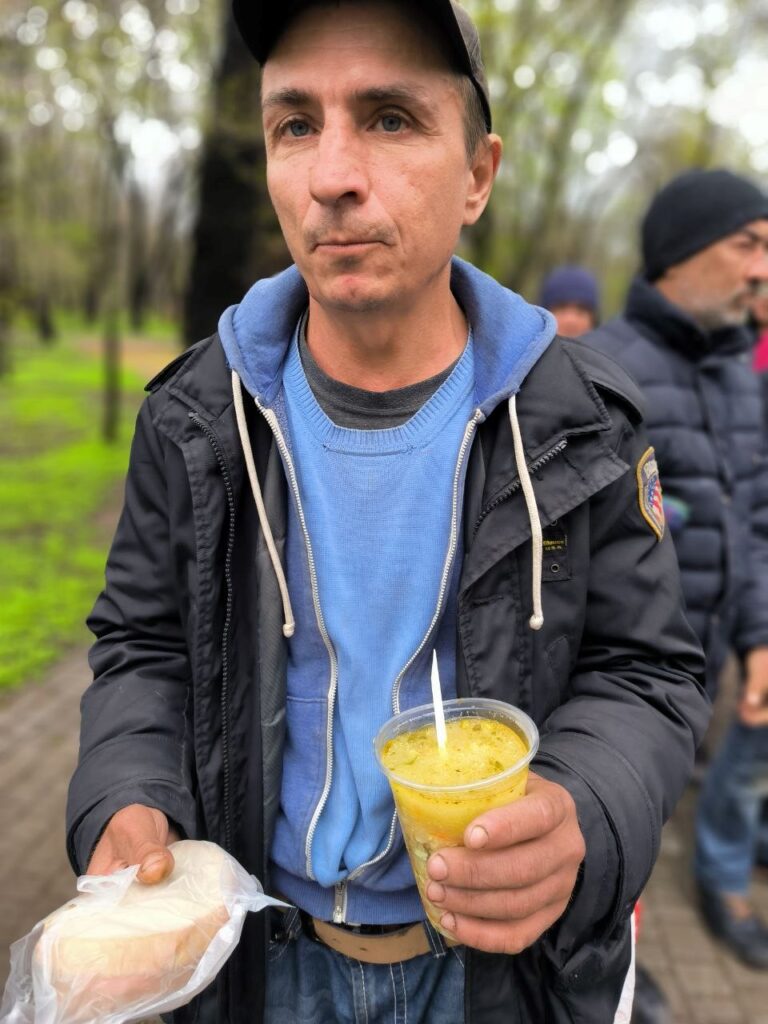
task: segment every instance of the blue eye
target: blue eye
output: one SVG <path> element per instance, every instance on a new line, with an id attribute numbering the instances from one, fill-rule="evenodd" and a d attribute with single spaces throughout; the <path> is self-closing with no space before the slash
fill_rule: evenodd
<path id="1" fill-rule="evenodd" d="M 291 135 L 295 138 L 305 138 L 309 131 L 309 125 L 304 121 L 293 121 L 288 125 L 288 129 Z"/>
<path id="2" fill-rule="evenodd" d="M 400 116 L 392 114 L 384 115 L 381 119 L 381 124 L 385 132 L 390 132 L 390 133 L 399 131 L 403 125 L 403 120 Z"/>

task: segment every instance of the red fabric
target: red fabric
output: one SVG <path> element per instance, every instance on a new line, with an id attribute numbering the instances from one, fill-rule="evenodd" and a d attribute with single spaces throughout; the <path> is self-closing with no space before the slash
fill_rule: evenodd
<path id="1" fill-rule="evenodd" d="M 756 372 L 768 372 L 768 330 L 764 330 L 761 334 L 755 347 L 753 357 L 753 367 Z"/>

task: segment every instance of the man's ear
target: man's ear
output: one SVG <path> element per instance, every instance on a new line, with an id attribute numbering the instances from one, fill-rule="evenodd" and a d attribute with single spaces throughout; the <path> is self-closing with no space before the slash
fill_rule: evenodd
<path id="1" fill-rule="evenodd" d="M 469 168 L 469 183 L 465 205 L 465 211 L 463 223 L 466 226 L 474 224 L 479 218 L 488 202 L 494 181 L 500 165 L 503 145 L 499 135 L 489 134 L 477 147 Z"/>

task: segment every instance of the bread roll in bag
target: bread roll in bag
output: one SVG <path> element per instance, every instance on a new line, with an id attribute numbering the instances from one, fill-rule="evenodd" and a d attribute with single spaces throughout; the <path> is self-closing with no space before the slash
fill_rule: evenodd
<path id="1" fill-rule="evenodd" d="M 78 880 L 79 895 L 44 919 L 31 934 L 12 947 L 12 969 L 0 1015 L 1 1024 L 120 1024 L 181 1006 L 210 983 L 239 940 L 245 912 L 280 902 L 264 896 L 260 884 L 220 847 L 210 842 L 184 840 L 171 845 L 176 866 L 167 880 L 151 886 L 136 881 L 136 867 L 108 876 L 85 876 Z"/>

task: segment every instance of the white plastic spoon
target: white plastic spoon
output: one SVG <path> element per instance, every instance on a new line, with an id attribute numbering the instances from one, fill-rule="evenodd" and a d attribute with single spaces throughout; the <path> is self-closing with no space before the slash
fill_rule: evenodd
<path id="1" fill-rule="evenodd" d="M 446 750 L 447 738 L 445 720 L 438 665 L 437 653 L 433 649 L 433 655 L 431 675 L 431 682 L 432 698 L 434 710 L 437 742 L 440 750 Z"/>

